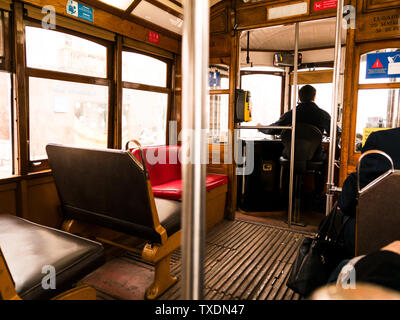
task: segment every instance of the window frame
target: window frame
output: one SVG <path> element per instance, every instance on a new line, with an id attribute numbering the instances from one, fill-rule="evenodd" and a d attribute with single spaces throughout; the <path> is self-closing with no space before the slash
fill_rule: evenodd
<path id="1" fill-rule="evenodd" d="M 165 57 L 159 56 L 155 54 L 141 51 L 135 48 L 128 46 L 124 44 L 121 49 L 120 56 L 121 54 L 121 66 L 122 64 L 122 52 L 129 52 L 138 54 L 150 57 L 166 63 L 167 70 L 166 75 L 166 86 L 164 87 L 157 86 L 125 81 L 122 80 L 122 70 L 121 73 L 121 91 L 127 89 L 167 94 L 168 96 L 167 101 L 166 120 L 165 127 L 166 125 L 165 145 L 168 145 L 169 141 L 169 128 L 168 124 L 171 117 L 173 98 L 173 92 L 172 73 L 173 61 Z M 119 138 L 120 139 L 119 144 L 122 145 L 122 134 L 121 134 Z M 120 129 L 122 133 L 122 118 L 121 117 Z M 123 94 L 121 93 L 122 97 L 121 100 L 122 102 L 121 109 L 123 104 Z M 120 114 L 122 115 L 122 109 Z"/>
<path id="2" fill-rule="evenodd" d="M 228 115 L 229 117 L 230 102 L 229 98 L 230 93 L 230 89 L 229 87 L 230 83 L 228 83 L 228 88 L 226 89 L 208 89 L 208 94 L 211 98 L 212 95 L 228 95 Z M 228 141 L 222 142 L 213 142 L 212 139 L 214 137 L 208 136 L 207 140 L 209 146 L 216 145 L 224 145 L 228 144 L 229 138 L 228 139 Z M 231 71 L 229 67 L 231 66 L 227 66 L 228 68 L 228 81 L 230 78 L 230 73 Z M 228 135 L 229 137 L 229 118 L 228 120 Z M 210 66 L 214 64 L 210 63 Z M 210 126 L 208 129 L 210 130 Z M 209 107 L 211 106 L 210 104 Z M 210 141 L 211 138 L 211 143 Z"/>
<path id="3" fill-rule="evenodd" d="M 348 167 L 356 167 L 361 153 L 355 151 L 355 144 L 357 120 L 358 106 L 358 100 L 359 90 L 378 89 L 400 89 L 400 83 L 382 83 L 360 84 L 360 60 L 362 55 L 372 51 L 389 48 L 400 48 L 400 40 L 395 40 L 363 43 L 355 47 L 355 59 L 357 59 L 355 64 L 353 81 L 352 86 L 352 102 L 350 105 L 350 110 L 349 135 L 348 139 L 349 145 L 349 156 Z M 347 128 L 343 128 L 344 131 Z"/>
<path id="4" fill-rule="evenodd" d="M 11 12 L 6 10 L 1 9 L 0 13 L 3 25 L 2 31 L 2 35 L 4 52 L 4 59 L 0 63 L 0 72 L 6 72 L 10 78 L 10 118 L 9 125 L 11 148 L 11 171 L 10 176 L 7 176 L 0 178 L 0 181 L 8 180 L 16 176 L 16 137 L 15 132 L 16 132 L 14 124 L 15 122 L 15 114 L 13 100 L 14 102 L 14 77 L 12 69 L 12 59 L 11 28 Z"/>
<path id="5" fill-rule="evenodd" d="M 26 143 L 25 147 L 27 151 L 28 172 L 37 172 L 50 169 L 48 159 L 30 160 L 30 146 L 29 142 L 30 138 L 29 100 L 29 79 L 32 77 L 44 79 L 56 80 L 94 85 L 108 86 L 108 92 L 107 111 L 108 115 L 107 120 L 107 148 L 114 148 L 114 140 L 113 138 L 115 129 L 114 120 L 114 80 L 113 64 L 114 56 L 114 43 L 82 33 L 57 26 L 56 32 L 60 32 L 81 38 L 86 40 L 91 41 L 106 47 L 106 77 L 104 78 L 70 73 L 29 67 L 27 65 L 26 36 L 25 31 L 25 27 L 32 27 L 41 28 L 41 23 L 36 20 L 29 18 L 24 18 L 23 25 L 24 31 L 25 67 L 25 71 L 26 117 L 27 117 L 26 130 L 27 141 L 21 143 Z"/>

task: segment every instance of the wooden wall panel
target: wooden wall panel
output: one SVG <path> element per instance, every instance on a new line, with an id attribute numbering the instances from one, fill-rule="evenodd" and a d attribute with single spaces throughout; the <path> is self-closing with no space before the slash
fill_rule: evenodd
<path id="1" fill-rule="evenodd" d="M 51 176 L 45 177 L 29 180 L 27 184 L 27 212 L 25 212 L 23 218 L 27 219 L 36 223 L 50 227 L 59 228 L 62 222 L 62 217 L 58 209 L 60 203 L 53 178 Z"/>
<path id="2" fill-rule="evenodd" d="M 389 39 L 396 38 L 400 38 L 400 3 L 399 8 L 395 9 L 384 11 L 375 12 L 366 14 L 358 14 L 357 19 L 356 42 L 362 42 Z"/>
<path id="3" fill-rule="evenodd" d="M 324 10 L 314 11 L 314 2 L 319 2 L 316 0 L 310 0 L 309 14 L 270 21 L 267 20 L 267 11 L 269 7 L 273 7 L 277 5 L 287 4 L 288 5 L 299 2 L 298 0 L 286 1 L 281 1 L 277 0 L 273 1 L 258 1 L 254 3 L 249 3 L 245 4 L 240 0 L 235 0 L 237 9 L 236 16 L 236 21 L 237 29 L 241 30 L 244 29 L 250 29 L 260 27 L 291 23 L 336 16 L 336 10 L 335 8 Z M 345 5 L 351 1 L 345 0 Z"/>
<path id="4" fill-rule="evenodd" d="M 384 10 L 390 8 L 394 8 L 399 6 L 400 4 L 398 0 L 364 0 L 364 5 L 363 7 L 365 12 L 369 12 L 373 11 Z"/>
<path id="5" fill-rule="evenodd" d="M 17 215 L 16 200 L 17 184 L 15 183 L 9 183 L 11 184 L 0 185 L 0 214 L 8 214 Z"/>
<path id="6" fill-rule="evenodd" d="M 94 20 L 93 24 L 89 23 L 87 24 L 96 26 L 127 37 L 154 45 L 154 44 L 149 42 L 148 37 L 148 33 L 150 29 L 131 21 L 125 20 L 112 14 L 96 8 L 94 8 Z M 165 34 L 160 33 L 159 44 L 155 45 L 159 47 L 175 53 L 180 53 L 181 49 L 180 41 Z M 54 7 L 57 13 L 68 17 L 74 19 L 72 16 L 66 14 L 66 0 L 52 0 L 51 3 Z M 49 4 L 49 0 L 23 0 L 23 2 L 42 8 L 44 6 Z M 78 19 L 78 21 L 86 23 L 83 19 Z"/>

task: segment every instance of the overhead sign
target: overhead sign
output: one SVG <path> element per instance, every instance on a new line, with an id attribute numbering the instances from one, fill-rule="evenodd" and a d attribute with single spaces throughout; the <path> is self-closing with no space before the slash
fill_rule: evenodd
<path id="1" fill-rule="evenodd" d="M 93 23 L 93 8 L 73 0 L 69 0 L 67 1 L 66 10 L 67 14 L 71 15 L 76 17 L 87 21 Z"/>
<path id="2" fill-rule="evenodd" d="M 302 2 L 293 4 L 285 5 L 278 5 L 268 8 L 267 20 L 271 20 L 282 19 L 297 16 L 304 15 L 309 13 L 309 2 Z"/>
<path id="3" fill-rule="evenodd" d="M 318 11 L 330 9 L 335 8 L 337 8 L 337 0 L 323 0 L 325 1 L 314 2 L 314 11 Z"/>
<path id="4" fill-rule="evenodd" d="M 395 52 L 391 52 L 375 53 L 367 54 L 367 66 L 366 77 L 367 79 L 386 78 L 395 78 L 400 77 L 400 51 Z"/>

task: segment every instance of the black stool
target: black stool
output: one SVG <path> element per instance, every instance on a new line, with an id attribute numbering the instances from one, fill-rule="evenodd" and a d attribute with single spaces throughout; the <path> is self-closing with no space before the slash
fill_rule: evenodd
<path id="1" fill-rule="evenodd" d="M 296 127 L 295 156 L 294 162 L 293 201 L 294 223 L 299 225 L 300 215 L 300 209 L 301 187 L 304 174 L 319 174 L 323 170 L 324 162 L 321 160 L 313 160 L 316 151 L 322 140 L 322 133 L 317 127 L 308 124 L 298 123 Z M 291 136 L 292 134 L 290 130 L 284 130 L 281 136 L 284 147 L 283 152 L 284 156 L 280 157 L 280 187 L 282 190 L 283 178 L 283 173 L 285 169 L 290 167 L 290 160 L 286 155 L 290 156 L 291 144 Z"/>

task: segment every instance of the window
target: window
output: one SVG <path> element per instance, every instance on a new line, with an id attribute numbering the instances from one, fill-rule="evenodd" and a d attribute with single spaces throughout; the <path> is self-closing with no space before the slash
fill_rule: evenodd
<path id="1" fill-rule="evenodd" d="M 158 145 L 162 145 L 166 144 L 167 138 L 166 136 L 167 130 L 168 108 L 170 95 L 170 91 L 168 78 L 169 74 L 169 62 L 150 56 L 127 50 L 122 52 L 123 107 L 122 114 L 122 146 L 132 139 L 138 140 L 143 146 Z"/>
<path id="2" fill-rule="evenodd" d="M 316 90 L 316 95 L 315 102 L 319 107 L 327 112 L 331 115 L 332 111 L 332 102 L 333 84 L 331 83 L 320 83 L 316 84 L 311 84 Z"/>
<path id="3" fill-rule="evenodd" d="M 123 89 L 123 116 L 122 120 L 123 126 L 122 138 L 124 146 L 129 139 L 136 139 L 143 145 L 164 145 L 166 141 L 167 108 L 168 104 L 168 94 L 145 91 L 128 89 Z"/>
<path id="4" fill-rule="evenodd" d="M 373 89 L 371 90 L 359 90 L 358 95 L 358 107 L 356 127 L 356 152 L 362 151 L 361 149 L 371 131 L 397 127 L 400 127 L 400 121 L 399 117 L 400 113 L 400 89 Z"/>
<path id="5" fill-rule="evenodd" d="M 108 87 L 40 78 L 30 77 L 29 84 L 29 99 L 30 103 L 29 107 L 30 131 L 30 159 L 34 161 L 47 158 L 45 147 L 49 142 L 89 147 L 107 147 L 107 115 Z M 45 92 L 46 99 L 42 99 Z"/>
<path id="6" fill-rule="evenodd" d="M 31 170 L 38 170 L 47 166 L 45 146 L 49 143 L 59 143 L 84 147 L 107 147 L 109 91 L 111 84 L 110 75 L 108 71 L 107 58 L 110 45 L 102 41 L 97 42 L 62 32 L 38 28 L 30 25 L 25 27 L 26 45 L 26 56 L 28 77 L 29 111 L 29 157 Z"/>
<path id="7" fill-rule="evenodd" d="M 256 126 L 259 122 L 263 125 L 269 125 L 277 121 L 281 117 L 282 99 L 282 74 L 278 73 L 278 76 L 272 72 L 264 71 L 258 71 L 261 73 L 255 73 L 251 71 L 242 71 L 241 82 L 241 89 L 250 91 L 250 97 L 252 112 L 252 121 L 244 123 L 241 125 L 250 126 Z M 265 138 L 265 135 L 257 130 L 241 130 L 240 134 L 241 138 Z"/>
<path id="8" fill-rule="evenodd" d="M 383 130 L 400 126 L 400 49 L 392 48 L 384 48 L 360 54 L 360 59 L 358 87 L 355 96 L 357 103 L 357 111 L 355 127 L 354 142 L 354 152 L 360 152 L 366 140 L 371 132 L 378 130 Z"/>
<path id="9" fill-rule="evenodd" d="M 97 43 L 68 34 L 50 30 L 32 27 L 26 27 L 26 40 L 27 62 L 27 67 L 48 70 L 91 76 L 107 78 L 107 48 Z"/>
<path id="10" fill-rule="evenodd" d="M 209 137 L 210 143 L 226 143 L 228 140 L 228 133 L 229 125 L 228 127 L 229 111 L 229 94 L 210 94 L 209 98 L 210 100 Z"/>
<path id="11" fill-rule="evenodd" d="M 136 83 L 161 87 L 167 87 L 167 64 L 160 60 L 141 54 L 133 52 L 128 52 L 124 51 L 122 54 L 123 63 L 122 76 L 122 80 L 128 82 Z"/>
<path id="12" fill-rule="evenodd" d="M 229 67 L 225 65 L 210 65 L 209 68 L 209 130 L 208 132 L 210 144 L 227 143 L 229 127 L 228 123 L 229 119 Z"/>
<path id="13" fill-rule="evenodd" d="M 10 43 L 5 39 L 9 39 L 9 13 L 5 11 L 0 10 L 0 179 L 3 178 L 9 177 L 14 174 L 13 165 L 13 147 L 12 106 L 12 87 L 11 74 L 8 72 L 10 68 Z"/>
<path id="14" fill-rule="evenodd" d="M 12 146 L 11 123 L 11 81 L 10 74 L 5 72 L 0 72 L 0 179 L 12 175 Z"/>

